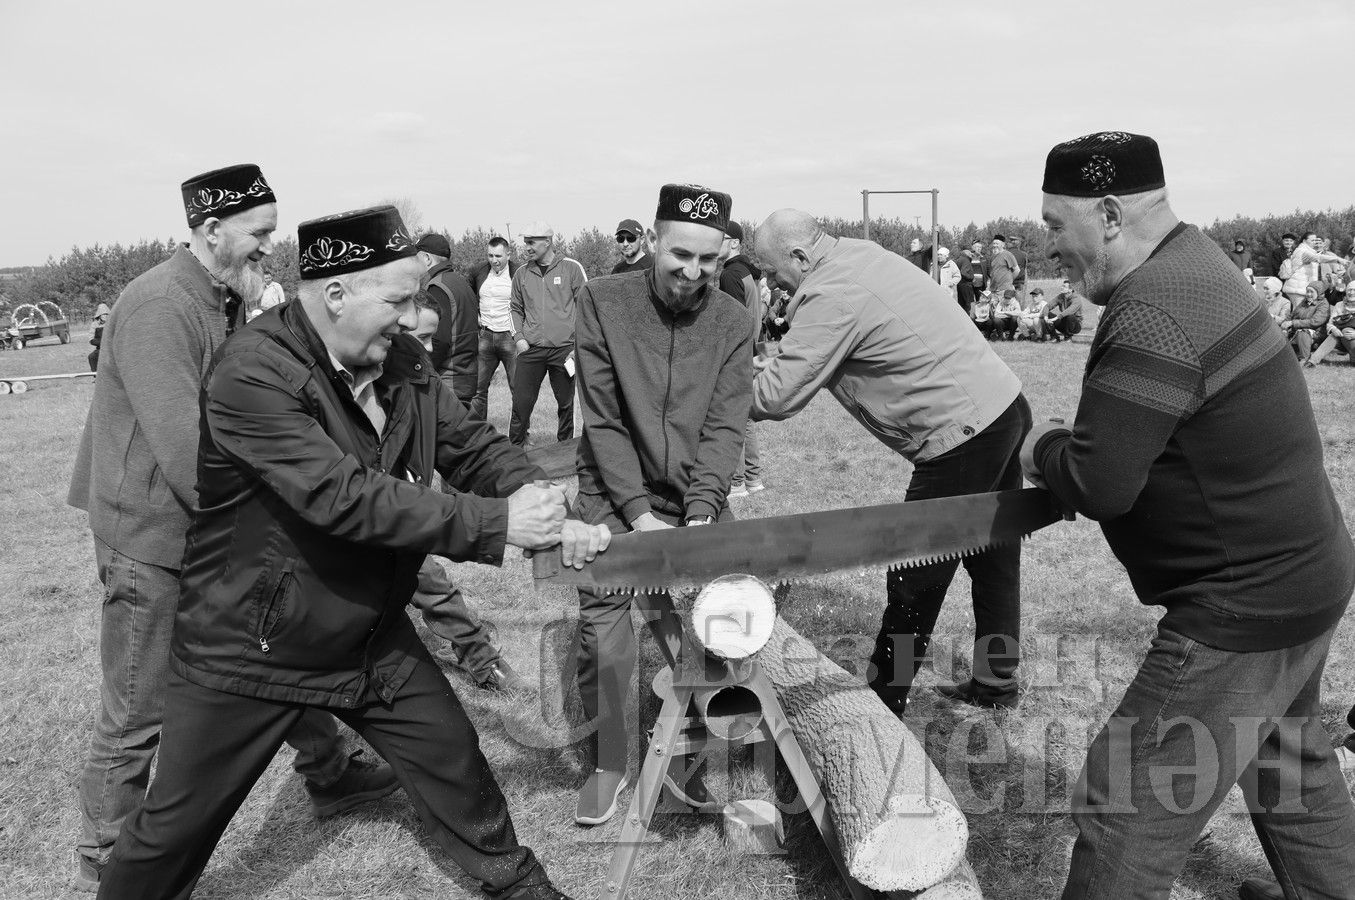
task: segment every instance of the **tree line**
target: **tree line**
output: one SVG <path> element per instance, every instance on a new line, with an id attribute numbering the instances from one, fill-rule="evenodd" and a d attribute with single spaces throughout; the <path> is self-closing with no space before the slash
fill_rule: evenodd
<path id="1" fill-rule="evenodd" d="M 100 302 L 111 303 L 131 280 L 168 257 L 178 247 L 175 238 L 126 245 L 114 244 L 77 248 L 38 267 L 9 267 L 0 281 L 0 317 L 19 304 L 48 300 L 59 305 L 71 319 L 87 319 Z M 1336 251 L 1348 256 L 1355 252 L 1355 205 L 1339 211 L 1301 211 L 1258 218 L 1240 215 L 1205 226 L 1203 231 L 1225 249 L 1232 249 L 1234 239 L 1241 238 L 1254 258 L 1257 276 L 1269 274 L 1269 260 L 1286 232 L 1302 236 L 1307 230 L 1332 239 Z M 939 230 L 940 243 L 954 254 L 977 239 L 987 245 L 994 234 L 1021 235 L 1029 257 L 1029 274 L 1033 279 L 1057 276 L 1053 264 L 1043 256 L 1046 229 L 1039 220 L 1004 217 L 979 225 L 971 223 L 961 228 L 943 227 Z M 619 258 L 614 236 L 594 226 L 562 241 L 562 252 L 580 262 L 590 277 L 606 274 Z M 914 238 L 931 245 L 930 229 L 895 218 L 872 218 L 870 240 L 903 255 Z M 481 227 L 453 235 L 442 229 L 451 246 L 453 263 L 464 272 L 483 261 L 489 241 L 496 233 Z M 290 297 L 295 296 L 299 275 L 297 266 L 298 250 L 294 236 L 276 241 L 273 255 L 265 264 Z M 827 217 L 819 219 L 824 230 L 834 236 L 860 237 L 863 220 Z M 757 226 L 745 221 L 744 226 L 749 254 Z"/>

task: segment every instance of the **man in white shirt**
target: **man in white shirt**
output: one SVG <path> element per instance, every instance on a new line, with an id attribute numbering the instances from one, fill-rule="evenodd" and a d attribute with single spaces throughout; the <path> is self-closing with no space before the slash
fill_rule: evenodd
<path id="1" fill-rule="evenodd" d="M 265 311 L 285 302 L 286 298 L 282 286 L 274 280 L 271 272 L 265 271 L 263 275 L 264 287 L 260 302 L 260 310 Z"/>
<path id="2" fill-rule="evenodd" d="M 471 406 L 472 414 L 482 419 L 487 418 L 487 402 L 489 386 L 498 367 L 502 363 L 511 393 L 515 375 L 515 348 L 512 334 L 513 328 L 510 312 L 510 298 L 513 273 L 518 269 L 509 244 L 504 238 L 496 236 L 489 240 L 486 261 L 471 271 L 469 279 L 472 288 L 479 295 L 479 314 L 478 377 L 477 388 Z"/>

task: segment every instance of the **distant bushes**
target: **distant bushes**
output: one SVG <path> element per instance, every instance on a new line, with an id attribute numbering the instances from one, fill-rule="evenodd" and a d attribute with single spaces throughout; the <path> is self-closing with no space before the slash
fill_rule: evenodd
<path id="1" fill-rule="evenodd" d="M 72 319 L 88 318 L 99 302 L 111 303 L 131 280 L 168 257 L 177 246 L 172 239 L 144 241 L 128 246 L 114 244 L 75 249 L 38 267 L 11 267 L 0 282 L 0 308 L 47 300 L 57 303 Z M 1310 230 L 1333 240 L 1336 252 L 1350 256 L 1355 235 L 1355 208 L 1338 211 L 1302 211 L 1259 218 L 1238 216 L 1204 226 L 1203 231 L 1227 250 L 1239 236 L 1251 252 L 1259 275 L 1268 267 L 1271 252 L 1280 245 L 1280 236 L 1287 231 L 1300 235 Z M 1058 275 L 1044 255 L 1045 230 L 1041 221 L 1005 217 L 980 225 L 972 223 L 961 229 L 941 228 L 940 242 L 954 253 L 978 239 L 987 244 L 994 233 L 1021 234 L 1028 257 L 1030 278 L 1052 278 Z M 605 275 L 619 258 L 613 235 L 594 227 L 562 241 L 563 253 L 581 262 L 589 276 Z M 930 230 L 896 219 L 882 218 L 871 221 L 871 239 L 892 251 L 905 254 L 913 237 L 931 244 Z M 492 231 L 478 227 L 454 236 L 444 231 L 451 245 L 453 262 L 464 272 L 483 260 Z M 296 240 L 290 235 L 278 241 L 267 265 L 290 298 L 295 296 L 298 279 Z M 823 229 L 834 236 L 861 236 L 861 219 L 823 218 Z M 756 231 L 754 223 L 744 222 L 749 247 Z"/>

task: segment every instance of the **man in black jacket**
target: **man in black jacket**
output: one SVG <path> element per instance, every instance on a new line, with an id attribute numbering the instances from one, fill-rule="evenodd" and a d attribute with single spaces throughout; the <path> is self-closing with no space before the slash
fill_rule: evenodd
<path id="1" fill-rule="evenodd" d="M 487 401 L 489 387 L 498 366 L 503 365 L 510 393 L 514 384 L 516 351 L 513 339 L 513 326 L 510 311 L 512 279 L 519 265 L 512 257 L 512 250 L 507 240 L 495 235 L 489 240 L 486 253 L 487 259 L 472 270 L 469 277 L 470 288 L 478 296 L 478 364 L 476 392 L 470 407 L 472 414 L 482 419 L 487 419 Z M 510 433 L 513 429 L 514 417 L 510 422 Z"/>
<path id="2" fill-rule="evenodd" d="M 719 276 L 719 290 L 742 302 L 752 317 L 754 331 L 752 338 L 755 343 L 764 317 L 760 282 L 761 272 L 753 262 L 742 253 L 743 229 L 737 221 L 731 221 L 726 228 L 726 235 L 722 252 L 726 257 Z M 734 498 L 745 497 L 763 490 L 759 448 L 754 422 L 750 418 L 745 424 L 742 459 L 733 476 L 729 497 Z"/>
<path id="3" fill-rule="evenodd" d="M 203 398 L 198 476 L 200 502 L 189 531 L 174 633 L 159 770 L 143 805 L 123 830 L 101 884 L 100 898 L 181 898 L 189 896 L 217 841 L 290 727 L 313 705 L 331 709 L 384 756 L 415 805 L 429 833 L 492 897 L 561 900 L 532 853 L 517 843 L 504 798 L 479 747 L 476 731 L 404 612 L 426 554 L 499 565 L 507 543 L 534 550 L 560 544 L 566 564 L 592 557 L 609 542 L 606 529 L 565 520 L 563 490 L 531 485 L 545 474 L 484 423 L 472 417 L 431 371 L 424 351 L 407 332 L 418 323 L 414 302 L 424 271 L 395 208 L 387 206 L 306 222 L 299 228 L 300 301 L 269 311 L 220 349 Z M 458 490 L 447 494 L 429 487 L 434 470 Z"/>
<path id="4" fill-rule="evenodd" d="M 478 302 L 475 292 L 465 278 L 452 266 L 450 244 L 443 234 L 431 233 L 421 236 L 416 245 L 419 258 L 427 269 L 425 288 L 439 308 L 439 326 L 433 337 L 432 361 L 440 377 L 463 403 L 470 404 L 477 386 L 478 334 L 477 328 Z"/>

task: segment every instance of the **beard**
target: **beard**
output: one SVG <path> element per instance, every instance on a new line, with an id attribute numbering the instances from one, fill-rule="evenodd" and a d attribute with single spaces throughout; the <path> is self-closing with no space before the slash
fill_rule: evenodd
<path id="1" fill-rule="evenodd" d="M 693 286 L 694 283 L 683 280 L 678 283 L 684 287 L 692 286 L 694 288 L 688 293 L 683 293 L 673 289 L 661 290 L 660 297 L 667 308 L 675 314 L 689 311 L 698 305 L 704 297 L 706 282 Z"/>
<path id="2" fill-rule="evenodd" d="M 261 299 L 264 288 L 263 275 L 261 264 L 246 257 L 235 259 L 231 258 L 231 247 L 223 247 L 222 254 L 213 258 L 213 274 L 216 279 L 227 286 L 247 305 L 254 305 Z"/>
<path id="3" fill-rule="evenodd" d="M 1080 288 L 1080 293 L 1093 303 L 1099 306 L 1104 306 L 1108 301 L 1113 287 L 1108 280 L 1109 258 L 1108 252 L 1104 247 L 1098 250 L 1091 264 L 1082 275 L 1076 286 Z"/>

